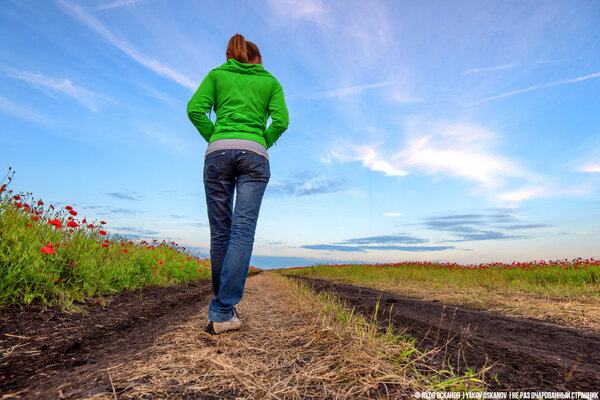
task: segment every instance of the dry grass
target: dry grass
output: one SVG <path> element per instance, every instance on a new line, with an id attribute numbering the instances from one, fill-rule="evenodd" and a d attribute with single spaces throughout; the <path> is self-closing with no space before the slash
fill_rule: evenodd
<path id="1" fill-rule="evenodd" d="M 531 318 L 554 322 L 562 325 L 579 327 L 585 330 L 600 331 L 600 297 L 591 298 L 558 298 L 514 290 L 506 290 L 478 287 L 457 289 L 453 287 L 433 286 L 414 281 L 407 283 L 391 284 L 371 282 L 363 282 L 357 285 L 370 287 L 376 289 L 407 296 L 428 300 L 435 300 L 450 304 L 459 305 L 493 311 L 509 316 Z M 342 280 L 326 278 L 329 280 L 341 283 L 348 283 Z"/>
<path id="2" fill-rule="evenodd" d="M 401 398 L 432 384 L 418 369 L 424 358 L 409 343 L 383 340 L 359 319 L 354 319 L 341 323 L 335 307 L 279 276 L 263 273 L 248 280 L 244 299 L 238 306 L 244 325 L 243 330 L 212 336 L 203 332 L 205 317 L 203 313 L 156 340 L 155 345 L 141 358 L 119 367 L 111 367 L 111 384 L 116 388 L 114 392 L 96 395 L 94 399 L 135 398 L 206 398 L 299 399 L 322 399 Z M 405 358 L 400 365 L 401 354 Z"/>

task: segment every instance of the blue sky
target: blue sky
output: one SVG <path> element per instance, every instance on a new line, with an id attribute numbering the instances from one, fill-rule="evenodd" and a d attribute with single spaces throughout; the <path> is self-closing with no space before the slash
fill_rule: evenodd
<path id="1" fill-rule="evenodd" d="M 389 262 L 408 260 L 451 261 L 468 263 L 600 256 L 600 4 L 596 1 L 301 1 L 282 0 L 214 2 L 150 0 L 92 0 L 3 1 L 0 17 L 0 167 L 17 170 L 12 187 L 58 205 L 72 205 L 83 217 L 107 220 L 109 231 L 145 238 L 171 239 L 207 255 L 209 240 L 202 174 L 206 144 L 186 117 L 186 102 L 208 71 L 224 62 L 228 37 L 239 32 L 260 46 L 264 66 L 282 83 L 290 114 L 290 128 L 270 151 L 272 177 L 261 209 L 252 263 L 260 267 L 309 265 L 318 261 Z"/>

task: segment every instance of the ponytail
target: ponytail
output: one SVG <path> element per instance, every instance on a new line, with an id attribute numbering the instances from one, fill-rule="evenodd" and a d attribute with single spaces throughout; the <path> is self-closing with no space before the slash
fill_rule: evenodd
<path id="1" fill-rule="evenodd" d="M 260 52 L 256 44 L 250 41 L 246 41 L 247 56 L 250 63 L 251 62 L 255 60 L 259 60 L 261 62 L 262 60 Z"/>
<path id="2" fill-rule="evenodd" d="M 236 34 L 230 38 L 226 52 L 226 59 L 231 59 L 232 58 L 239 62 L 244 63 L 248 63 L 248 59 L 246 42 L 244 38 L 241 34 Z"/>

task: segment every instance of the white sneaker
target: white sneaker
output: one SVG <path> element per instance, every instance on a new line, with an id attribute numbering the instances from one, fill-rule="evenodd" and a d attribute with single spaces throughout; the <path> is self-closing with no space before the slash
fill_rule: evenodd
<path id="1" fill-rule="evenodd" d="M 239 330 L 242 324 L 239 318 L 235 314 L 230 320 L 223 322 L 217 322 L 211 321 L 206 325 L 205 331 L 210 333 L 216 335 L 220 334 L 226 331 Z"/>

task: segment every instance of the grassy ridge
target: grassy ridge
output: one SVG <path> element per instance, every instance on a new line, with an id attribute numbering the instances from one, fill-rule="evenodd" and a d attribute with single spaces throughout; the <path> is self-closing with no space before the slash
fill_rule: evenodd
<path id="1" fill-rule="evenodd" d="M 88 221 L 79 217 L 77 211 L 68 206 L 64 209 L 58 210 L 33 197 L 31 193 L 13 193 L 8 187 L 13 175 L 6 175 L 0 185 L 0 307 L 15 304 L 26 305 L 34 301 L 40 301 L 46 304 L 69 306 L 74 301 L 155 285 L 163 286 L 200 279 L 210 278 L 210 263 L 208 259 L 201 259 L 175 243 L 155 240 L 150 243 L 109 234 L 104 229 L 104 221 Z"/>
<path id="2" fill-rule="evenodd" d="M 390 264 L 362 265 L 358 264 L 336 265 L 320 265 L 309 267 L 281 270 L 288 274 L 335 280 L 342 282 L 358 284 L 380 283 L 405 285 L 414 282 L 432 289 L 441 288 L 451 288 L 462 289 L 469 288 L 502 289 L 508 291 L 518 291 L 554 297 L 598 297 L 600 292 L 600 261 L 592 258 L 584 260 L 580 259 L 551 261 L 536 261 L 525 263 L 514 262 L 510 264 L 494 263 L 475 265 L 461 265 L 453 263 L 409 262 Z"/>

